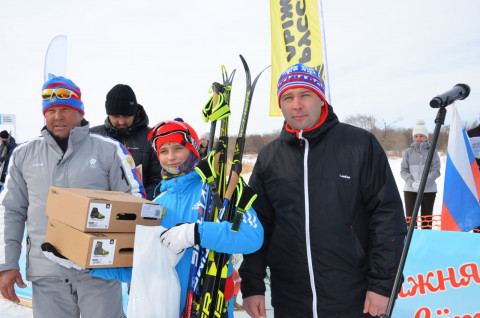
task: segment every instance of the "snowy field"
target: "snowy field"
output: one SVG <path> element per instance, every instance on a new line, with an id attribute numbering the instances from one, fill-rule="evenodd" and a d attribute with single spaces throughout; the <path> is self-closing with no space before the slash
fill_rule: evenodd
<path id="1" fill-rule="evenodd" d="M 32 318 L 33 316 L 31 308 L 22 306 L 0 299 L 0 318 Z M 438 215 L 441 214 L 441 210 L 443 193 L 444 173 L 446 156 L 441 156 L 441 161 L 442 165 L 441 170 L 441 176 L 437 180 L 438 191 L 434 207 L 434 215 Z M 398 186 L 403 201 L 403 193 L 402 191 L 404 183 L 400 175 L 400 170 L 401 158 L 389 159 L 391 168 Z M 244 312 L 235 312 L 235 318 L 245 318 L 250 317 Z M 273 311 L 268 311 L 266 316 L 273 317 Z M 268 300 L 267 302 L 267 308 L 271 308 Z M 249 175 L 245 175 L 245 179 L 248 179 Z M 267 294 L 267 299 L 269 295 Z"/>

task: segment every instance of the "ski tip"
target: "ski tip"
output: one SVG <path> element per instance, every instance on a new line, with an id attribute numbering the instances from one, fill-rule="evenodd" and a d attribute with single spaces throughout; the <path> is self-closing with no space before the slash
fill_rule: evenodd
<path id="1" fill-rule="evenodd" d="M 244 57 L 240 54 L 239 56 L 244 66 L 244 68 L 248 70 L 248 68 L 249 70 L 248 65 Z"/>
<path id="2" fill-rule="evenodd" d="M 251 85 L 251 80 L 249 67 L 246 61 L 241 54 L 239 55 L 245 70 L 246 76 L 247 87 L 250 87 Z"/>
<path id="3" fill-rule="evenodd" d="M 266 70 L 272 66 L 273 65 L 268 65 L 268 66 L 264 68 L 261 72 L 262 73 Z"/>

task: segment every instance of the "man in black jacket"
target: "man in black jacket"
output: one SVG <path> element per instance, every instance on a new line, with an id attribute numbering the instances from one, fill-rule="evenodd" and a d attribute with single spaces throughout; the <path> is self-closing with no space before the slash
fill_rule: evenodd
<path id="1" fill-rule="evenodd" d="M 154 196 L 155 189 L 161 181 L 161 168 L 156 155 L 150 143 L 147 138 L 151 128 L 148 127 L 149 119 L 142 105 L 138 104 L 136 98 L 134 91 L 127 85 L 121 84 L 117 84 L 107 93 L 105 105 L 107 116 L 104 124 L 89 129 L 93 132 L 111 137 L 121 142 L 128 150 L 133 157 L 134 163 L 137 167 L 141 166 L 139 173 L 142 177 L 142 181 L 146 189 L 147 199 L 152 200 Z"/>
<path id="2" fill-rule="evenodd" d="M 402 202 L 385 153 L 374 136 L 366 131 L 340 122 L 325 98 L 323 82 L 314 69 L 299 63 L 289 68 L 281 75 L 278 85 L 278 100 L 286 122 L 279 137 L 260 151 L 249 183 L 259 196 L 253 204 L 265 231 L 264 243 L 261 250 L 245 256 L 239 272 L 242 279 L 241 288 L 247 313 L 254 318 L 265 317 L 265 283 L 266 267 L 270 267 L 272 302 L 276 317 L 326 317 L 349 318 L 370 317 L 385 313 L 392 290 L 406 232 L 406 226 Z"/>
<path id="3" fill-rule="evenodd" d="M 16 142 L 14 138 L 5 130 L 0 132 L 0 185 L 4 183 L 8 166 L 10 156 L 13 150 L 16 146 Z"/>

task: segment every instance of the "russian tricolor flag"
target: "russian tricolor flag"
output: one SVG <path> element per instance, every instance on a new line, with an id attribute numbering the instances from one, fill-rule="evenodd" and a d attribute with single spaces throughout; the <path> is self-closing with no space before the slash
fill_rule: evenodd
<path id="1" fill-rule="evenodd" d="M 467 134 L 462 125 L 461 120 L 456 109 L 455 104 L 452 105 L 453 114 L 448 141 L 447 159 L 445 171 L 445 179 L 442 212 L 441 230 L 456 231 L 462 231 L 466 232 L 472 230 L 480 225 L 480 172 Z"/>

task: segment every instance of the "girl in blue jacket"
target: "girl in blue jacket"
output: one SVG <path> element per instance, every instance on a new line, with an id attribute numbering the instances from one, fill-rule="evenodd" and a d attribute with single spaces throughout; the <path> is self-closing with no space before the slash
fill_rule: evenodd
<path id="1" fill-rule="evenodd" d="M 184 310 L 186 295 L 188 288 L 193 249 L 193 245 L 198 244 L 204 248 L 227 254 L 248 254 L 257 251 L 263 243 L 263 228 L 257 218 L 256 212 L 252 209 L 245 212 L 239 232 L 231 232 L 232 222 L 207 222 L 197 223 L 202 189 L 202 181 L 200 177 L 194 170 L 200 159 L 199 150 L 199 140 L 197 134 L 192 127 L 180 119 L 161 122 L 152 129 L 149 136 L 162 168 L 161 193 L 153 201 L 162 204 L 165 210 L 161 225 L 168 229 L 161 236 L 161 242 L 173 252 L 177 254 L 185 250 L 185 253 L 176 266 L 181 288 L 180 313 Z M 233 298 L 227 300 L 229 317 L 233 317 Z M 232 267 L 230 262 L 227 281 L 231 279 Z"/>

